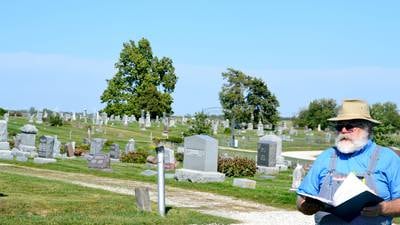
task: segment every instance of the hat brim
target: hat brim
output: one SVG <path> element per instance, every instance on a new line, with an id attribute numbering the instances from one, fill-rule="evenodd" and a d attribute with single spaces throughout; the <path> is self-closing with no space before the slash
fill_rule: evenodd
<path id="1" fill-rule="evenodd" d="M 362 120 L 366 120 L 376 124 L 381 124 L 381 122 L 373 119 L 372 118 L 368 118 L 357 116 L 347 116 L 343 117 L 337 117 L 329 118 L 328 121 L 336 121 L 353 120 L 358 119 Z"/>

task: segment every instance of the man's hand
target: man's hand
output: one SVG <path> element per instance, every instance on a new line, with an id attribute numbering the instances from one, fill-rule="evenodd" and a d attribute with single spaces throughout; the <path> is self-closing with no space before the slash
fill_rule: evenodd
<path id="1" fill-rule="evenodd" d="M 384 209 L 386 202 L 382 202 L 374 206 L 362 208 L 364 209 L 361 211 L 361 215 L 366 216 L 368 216 L 373 217 L 382 215 L 384 211 Z"/>
<path id="2" fill-rule="evenodd" d="M 306 215 L 312 215 L 319 211 L 323 208 L 323 203 L 315 199 L 310 198 L 301 196 L 298 196 L 297 203 L 297 207 L 299 211 Z"/>

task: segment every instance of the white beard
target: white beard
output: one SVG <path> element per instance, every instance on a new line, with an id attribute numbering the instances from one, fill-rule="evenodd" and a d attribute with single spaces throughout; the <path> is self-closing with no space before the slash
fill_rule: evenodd
<path id="1" fill-rule="evenodd" d="M 353 153 L 360 150 L 367 144 L 368 140 L 368 132 L 362 130 L 360 136 L 360 138 L 356 139 L 350 139 L 351 135 L 345 134 L 340 134 L 336 137 L 335 142 L 335 144 L 338 150 L 342 153 L 346 154 Z"/>

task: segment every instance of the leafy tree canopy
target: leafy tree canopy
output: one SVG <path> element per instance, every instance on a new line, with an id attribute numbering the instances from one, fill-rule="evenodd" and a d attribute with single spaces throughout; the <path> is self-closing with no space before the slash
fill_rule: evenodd
<path id="1" fill-rule="evenodd" d="M 153 119 L 156 115 L 161 116 L 164 111 L 168 114 L 172 114 L 172 107 L 173 99 L 171 95 L 175 89 L 175 85 L 178 79 L 175 73 L 172 60 L 165 57 L 159 59 L 153 55 L 149 41 L 143 38 L 137 44 L 132 40 L 124 44 L 118 61 L 115 65 L 117 71 L 113 78 L 107 81 L 108 85 L 101 97 L 101 102 L 106 103 L 106 107 L 102 110 L 108 114 L 121 115 L 125 114 L 130 115 L 140 116 L 142 110 L 149 111 Z"/>
<path id="2" fill-rule="evenodd" d="M 211 135 L 211 124 L 207 121 L 208 117 L 204 112 L 196 112 L 194 118 L 195 116 L 195 119 L 190 121 L 190 125 L 188 130 L 184 133 L 184 136 L 189 136 L 197 134 L 202 134 Z"/>
<path id="3" fill-rule="evenodd" d="M 222 106 L 225 117 L 238 123 L 247 123 L 252 122 L 256 123 L 260 120 L 264 123 L 276 124 L 279 119 L 279 115 L 277 109 L 279 107 L 279 103 L 275 96 L 268 89 L 267 85 L 263 80 L 249 76 L 240 71 L 230 68 L 229 67 L 227 72 L 222 73 L 222 77 L 227 83 L 223 84 L 222 89 L 219 95 L 220 102 Z"/>
<path id="4" fill-rule="evenodd" d="M 400 145 L 400 140 L 393 134 L 400 129 L 400 116 L 398 112 L 397 106 L 395 103 L 388 102 L 384 103 L 376 103 L 371 106 L 371 116 L 382 123 L 373 128 L 374 134 L 374 138 L 377 143 L 383 145 L 387 146 L 391 146 Z"/>
<path id="5" fill-rule="evenodd" d="M 337 111 L 337 105 L 335 99 L 319 99 L 311 102 L 307 109 L 302 109 L 294 120 L 294 124 L 302 127 L 306 126 L 313 129 L 317 128 L 319 123 L 321 125 L 321 129 L 324 129 L 328 127 L 330 123 L 327 119 L 335 116 Z"/>

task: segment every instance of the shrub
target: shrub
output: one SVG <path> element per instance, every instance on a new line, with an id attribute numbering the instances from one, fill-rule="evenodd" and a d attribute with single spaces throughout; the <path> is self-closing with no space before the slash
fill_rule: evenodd
<path id="1" fill-rule="evenodd" d="M 121 157 L 121 161 L 123 162 L 130 163 L 145 163 L 147 158 L 150 154 L 146 151 L 141 151 L 137 150 L 139 151 L 135 152 L 122 153 Z"/>
<path id="2" fill-rule="evenodd" d="M 231 177 L 240 177 L 249 176 L 251 177 L 255 175 L 256 171 L 256 164 L 254 160 L 242 157 L 226 158 L 219 157 L 218 160 L 218 172 L 224 173 L 226 176 Z"/>
<path id="3" fill-rule="evenodd" d="M 184 153 L 183 155 L 183 153 L 175 152 L 175 157 L 176 161 L 183 162 Z"/>
<path id="4" fill-rule="evenodd" d="M 173 143 L 175 143 L 180 144 L 178 143 L 183 143 L 183 138 L 178 136 L 170 136 L 165 140 Z"/>
<path id="5" fill-rule="evenodd" d="M 51 126 L 61 126 L 63 125 L 63 121 L 61 117 L 58 115 L 54 115 L 56 116 L 51 115 L 49 119 L 49 122 Z"/>

